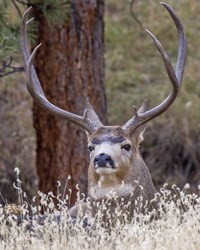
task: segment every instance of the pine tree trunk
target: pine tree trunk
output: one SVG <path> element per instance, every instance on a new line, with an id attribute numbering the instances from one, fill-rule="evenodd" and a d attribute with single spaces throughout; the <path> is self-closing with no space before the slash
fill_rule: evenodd
<path id="1" fill-rule="evenodd" d="M 42 42 L 42 46 L 39 51 L 36 58 L 35 63 L 39 78 L 46 96 L 49 101 L 63 109 L 81 115 L 83 114 L 85 103 L 85 96 L 89 96 L 90 101 L 103 123 L 106 123 L 106 101 L 104 87 L 104 59 L 103 55 L 104 51 L 104 24 L 103 20 L 104 8 L 104 0 L 90 0 L 86 1 L 78 0 L 72 0 L 72 9 L 69 20 L 61 27 L 49 27 L 45 17 L 35 9 L 36 16 L 39 21 L 39 42 Z M 88 158 L 87 141 L 85 131 L 72 123 L 50 115 L 36 104 L 34 104 L 33 112 L 34 118 L 34 125 L 36 130 L 37 144 L 37 169 L 39 180 L 39 189 L 45 193 L 52 191 L 57 195 L 57 181 L 61 182 L 60 192 L 62 193 L 68 176 L 70 175 L 71 179 L 67 186 L 73 190 L 71 202 L 73 203 L 76 199 L 75 190 L 77 182 L 82 192 L 87 193 L 87 178 Z"/>

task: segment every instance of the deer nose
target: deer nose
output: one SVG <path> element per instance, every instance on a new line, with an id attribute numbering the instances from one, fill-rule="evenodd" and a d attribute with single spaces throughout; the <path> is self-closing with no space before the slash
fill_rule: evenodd
<path id="1" fill-rule="evenodd" d="M 104 153 L 100 153 L 102 154 L 97 155 L 94 160 L 94 164 L 95 168 L 102 167 L 109 167 L 113 168 L 114 167 L 114 163 L 111 157 L 108 155 Z"/>

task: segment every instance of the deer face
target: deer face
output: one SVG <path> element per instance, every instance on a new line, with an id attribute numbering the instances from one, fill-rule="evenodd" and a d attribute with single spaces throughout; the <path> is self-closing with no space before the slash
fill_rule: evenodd
<path id="1" fill-rule="evenodd" d="M 122 180 L 128 175 L 130 166 L 133 159 L 138 153 L 139 142 L 141 141 L 141 135 L 144 131 L 144 127 L 138 134 L 138 130 L 134 135 L 130 135 L 124 130 L 120 127 L 114 127 L 110 126 L 108 127 L 102 127 L 97 130 L 92 136 L 88 137 L 89 142 L 88 143 L 88 147 L 90 154 L 90 169 L 97 178 L 103 175 L 113 175 L 118 177 Z"/>

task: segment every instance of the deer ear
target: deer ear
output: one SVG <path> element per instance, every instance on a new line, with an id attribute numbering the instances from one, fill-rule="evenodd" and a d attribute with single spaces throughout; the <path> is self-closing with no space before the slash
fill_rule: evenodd
<path id="1" fill-rule="evenodd" d="M 87 138 L 88 143 L 90 140 L 90 133 L 89 132 L 85 130 Z"/>
<path id="2" fill-rule="evenodd" d="M 90 133 L 89 135 L 88 131 L 85 130 L 86 135 L 87 137 L 87 141 L 89 141 Z"/>
<path id="3" fill-rule="evenodd" d="M 142 142 L 144 138 L 143 135 L 146 129 L 146 125 L 143 125 L 141 126 L 134 131 L 133 136 L 135 140 L 138 145 Z M 140 114 L 146 111 L 148 107 L 148 103 L 146 99 L 138 110 L 138 114 Z"/>
<path id="4" fill-rule="evenodd" d="M 134 137 L 135 141 L 138 145 L 143 141 L 144 137 L 143 135 L 146 129 L 146 127 L 147 126 L 143 125 L 141 126 L 135 130 L 132 136 Z"/>

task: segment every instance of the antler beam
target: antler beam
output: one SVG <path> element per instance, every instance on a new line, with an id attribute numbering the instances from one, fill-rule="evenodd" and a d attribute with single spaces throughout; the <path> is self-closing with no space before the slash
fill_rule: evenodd
<path id="1" fill-rule="evenodd" d="M 34 99 L 39 105 L 50 113 L 56 116 L 63 118 L 72 122 L 82 127 L 91 134 L 103 125 L 99 119 L 92 106 L 87 101 L 86 109 L 83 116 L 80 116 L 70 112 L 64 110 L 59 108 L 48 101 L 43 91 L 39 80 L 33 65 L 33 61 L 37 52 L 41 45 L 40 43 L 33 51 L 31 55 L 29 52 L 27 42 L 27 36 L 26 27 L 28 23 L 33 19 L 27 21 L 29 14 L 31 10 L 31 6 L 24 14 L 22 19 L 20 40 L 21 48 L 26 68 L 26 79 L 27 87 L 31 95 Z"/>
<path id="2" fill-rule="evenodd" d="M 174 70 L 169 57 L 167 53 L 163 48 L 159 41 L 150 31 L 146 30 L 153 40 L 156 46 L 162 57 L 167 73 L 172 85 L 172 91 L 166 99 L 160 104 L 152 109 L 142 113 L 137 112 L 137 115 L 134 115 L 123 127 L 127 132 L 132 133 L 140 126 L 144 124 L 163 113 L 169 108 L 176 98 L 180 89 L 185 65 L 186 57 L 186 45 L 187 47 L 186 37 L 183 26 L 179 18 L 173 9 L 165 3 L 161 3 L 167 10 L 171 16 L 178 31 L 179 42 L 178 49 L 178 57 L 176 65 L 176 72 Z"/>

